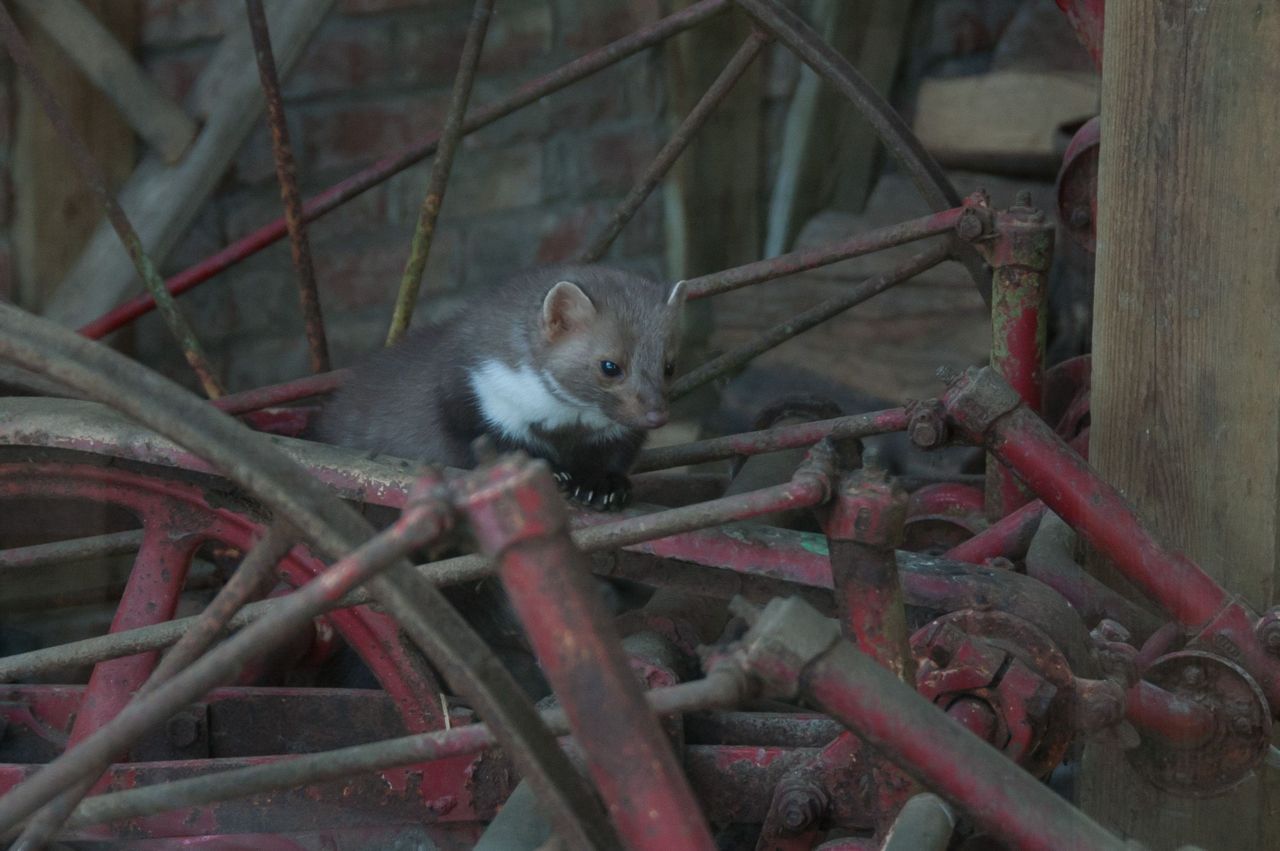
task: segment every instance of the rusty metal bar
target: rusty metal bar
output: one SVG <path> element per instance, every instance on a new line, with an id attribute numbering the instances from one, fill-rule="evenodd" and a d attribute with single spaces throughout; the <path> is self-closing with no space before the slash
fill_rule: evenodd
<path id="1" fill-rule="evenodd" d="M 275 564 L 292 548 L 294 537 L 281 525 L 270 526 L 265 535 L 245 556 L 235 572 L 196 619 L 193 627 L 185 632 L 169 652 L 160 660 L 145 683 L 137 691 L 137 699 L 155 691 L 158 687 L 196 661 L 223 632 L 231 618 L 250 598 L 261 590 L 265 580 L 273 578 Z M 35 813 L 13 847 L 17 851 L 42 848 L 56 836 L 75 808 L 96 783 L 99 774 L 91 771 L 82 780 Z"/>
<path id="2" fill-rule="evenodd" d="M 279 761 L 220 772 L 215 774 L 96 796 L 83 801 L 67 824 L 72 829 L 98 823 L 152 815 L 165 811 L 344 778 L 360 773 L 376 771 L 474 753 L 497 746 L 497 740 L 486 724 L 475 724 L 285 759 Z M 654 715 L 665 716 L 696 710 L 736 707 L 750 692 L 750 683 L 738 673 L 719 671 L 699 680 L 651 690 L 644 695 Z M 569 733 L 569 726 L 562 708 L 541 711 L 542 722 L 557 736 Z"/>
<path id="3" fill-rule="evenodd" d="M 949 258 L 949 251 L 944 245 L 920 253 L 894 269 L 864 280 L 843 293 L 825 301 L 769 329 L 750 342 L 710 360 L 686 374 L 672 384 L 668 395 L 673 399 L 678 399 L 704 384 L 740 367 L 755 357 L 898 284 L 939 264 Z"/>
<path id="4" fill-rule="evenodd" d="M 0 40 L 30 86 L 58 135 L 70 152 L 82 179 L 99 198 L 107 217 L 133 262 L 144 284 L 158 304 L 167 326 L 182 348 L 186 359 L 198 377 L 206 394 L 213 399 L 223 394 L 222 388 L 193 330 L 171 296 L 165 288 L 156 268 L 127 216 L 110 190 L 107 178 L 80 136 L 71 125 L 68 116 L 56 99 L 47 81 L 37 66 L 28 45 L 6 7 L 0 2 Z"/>
<path id="5" fill-rule="evenodd" d="M 627 195 L 612 213 L 609 221 L 582 254 L 580 262 L 595 263 L 601 259 L 625 226 L 671 168 L 695 135 L 728 94 L 771 38 L 757 28 L 748 37 L 705 93 L 685 117 L 672 136 L 637 180 Z"/>
<path id="6" fill-rule="evenodd" d="M 945 552 L 942 557 L 977 564 L 981 564 L 992 558 L 1001 557 L 1015 559 L 1024 555 L 1048 508 L 1039 499 L 1033 501 L 1006 515 L 983 531 Z"/>
<path id="7" fill-rule="evenodd" d="M 325 329 L 309 243 L 303 218 L 301 196 L 298 188 L 297 169 L 291 146 L 278 75 L 262 0 L 245 0 L 249 25 L 263 89 L 277 177 L 285 210 L 285 220 L 290 242 L 291 256 L 298 280 L 300 303 L 309 350 L 311 368 L 314 373 L 325 373 L 331 368 Z"/>
<path id="8" fill-rule="evenodd" d="M 478 109 L 464 122 L 464 134 L 470 134 L 538 100 L 695 26 L 725 10 L 731 0 L 702 0 L 684 9 L 593 51 L 523 85 L 507 97 Z M 306 201 L 303 208 L 304 221 L 312 221 L 434 153 L 441 139 L 438 132 L 399 152 L 383 158 Z M 282 238 L 288 230 L 284 219 L 278 219 L 247 235 L 169 280 L 166 288 L 173 296 L 186 292 Z M 80 334 L 96 339 L 122 327 L 155 308 L 157 302 L 149 295 L 143 295 L 126 302 L 80 329 Z"/>
<path id="9" fill-rule="evenodd" d="M 476 0 L 466 35 L 444 125 L 432 165 L 427 191 L 418 218 L 410 249 L 410 255 L 403 273 L 386 342 L 388 347 L 399 341 L 409 327 L 417 300 L 422 278 L 428 259 L 453 162 L 464 128 L 464 117 L 470 98 L 476 70 L 495 0 Z"/>
<path id="10" fill-rule="evenodd" d="M 460 500 L 459 507 L 468 514 L 472 532 L 481 548 L 497 563 L 497 571 L 547 678 L 552 685 L 586 759 L 588 768 L 627 847 L 637 849 L 714 848 L 710 831 L 663 730 L 648 707 L 597 590 L 586 555 L 571 542 L 563 501 L 545 463 L 516 458 L 491 465 Z"/>
<path id="11" fill-rule="evenodd" d="M 910 176 L 927 204 L 938 212 L 960 205 L 960 197 L 939 165 L 921 144 L 902 118 L 861 75 L 848 59 L 836 51 L 798 15 L 775 0 L 735 0 L 736 4 L 795 53 L 805 64 L 853 103 L 875 131 L 886 148 Z M 973 248 L 953 239 L 951 243 L 957 260 L 967 267 L 982 298 L 990 306 L 990 274 Z"/>
<path id="12" fill-rule="evenodd" d="M 861 233 L 845 239 L 808 249 L 799 250 L 686 280 L 687 298 L 697 300 L 809 270 L 878 251 L 954 231 L 970 239 L 980 236 L 985 225 L 973 206 L 980 198 L 976 195 L 965 200 L 963 205 L 915 219 Z"/>
<path id="13" fill-rule="evenodd" d="M 314 396 L 326 394 L 335 390 L 353 375 L 352 369 L 343 368 L 324 373 L 228 395 L 213 401 L 214 406 L 228 414 L 241 414 Z"/>
<path id="14" fill-rule="evenodd" d="M 676 445 L 643 450 L 632 470 L 636 473 L 702 463 L 737 456 L 749 456 L 813 445 L 826 438 L 838 441 L 850 438 L 859 438 L 905 430 L 909 416 L 904 408 L 893 408 L 881 411 L 784 426 Z"/>
<path id="15" fill-rule="evenodd" d="M 4 835 L 40 807 L 90 776 L 96 777 L 106 768 L 115 754 L 127 749 L 133 741 L 184 705 L 195 700 L 220 683 L 232 680 L 251 658 L 285 640 L 309 624 L 311 618 L 414 548 L 433 541 L 449 528 L 451 518 L 445 500 L 425 498 L 406 509 L 396 523 L 329 568 L 323 575 L 281 599 L 269 617 L 258 620 L 146 695 L 140 696 L 76 747 L 62 755 L 0 799 L 0 835 Z"/>
<path id="16" fill-rule="evenodd" d="M 1125 717 L 1145 732 L 1150 732 L 1177 746 L 1193 747 L 1209 739 L 1218 729 L 1214 711 L 1208 707 L 1181 698 L 1151 683 L 1141 680 L 1126 691 Z"/>
<path id="17" fill-rule="evenodd" d="M 71 562 L 136 553 L 143 540 L 143 530 L 126 531 L 30 546 L 0 550 L 0 575 L 10 571 L 29 570 Z"/>

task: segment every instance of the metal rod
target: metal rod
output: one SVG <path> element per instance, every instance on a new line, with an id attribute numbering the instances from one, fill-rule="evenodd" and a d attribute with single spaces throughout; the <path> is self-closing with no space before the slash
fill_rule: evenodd
<path id="1" fill-rule="evenodd" d="M 996 557 L 1015 559 L 1024 555 L 1047 510 L 1043 502 L 1038 499 L 1033 501 L 1006 515 L 978 534 L 945 552 L 942 557 L 956 560 L 979 564 Z"/>
<path id="2" fill-rule="evenodd" d="M 0 576 L 7 572 L 47 567 L 72 562 L 110 557 L 132 553 L 136 553 L 142 542 L 145 533 L 140 529 L 23 547 L 0 550 Z"/>
<path id="3" fill-rule="evenodd" d="M 214 401 L 214 406 L 228 414 L 241 414 L 314 396 L 330 393 L 342 385 L 353 373 L 351 369 L 346 368 L 228 395 Z"/>
<path id="4" fill-rule="evenodd" d="M 910 798 L 899 813 L 885 838 L 880 851 L 944 851 L 948 847 L 956 826 L 956 819 L 949 806 L 940 798 L 930 793 L 921 793 Z"/>
<path id="5" fill-rule="evenodd" d="M 90 151 L 71 124 L 68 117 L 36 64 L 30 48 L 4 4 L 0 2 L 0 40 L 39 100 L 57 134 L 69 150 L 82 179 L 98 197 L 110 222 L 134 264 L 144 284 L 158 305 L 166 325 L 182 348 L 187 361 L 195 372 L 206 394 L 213 399 L 222 394 L 222 388 L 193 330 L 165 287 L 154 264 L 128 218 L 110 190 L 108 180 Z"/>
<path id="6" fill-rule="evenodd" d="M 755 357 L 910 278 L 931 268 L 948 259 L 949 251 L 944 245 L 921 253 L 893 269 L 862 281 L 845 292 L 821 303 L 769 329 L 750 342 L 710 360 L 675 381 L 668 392 L 672 399 L 680 398 L 698 387 L 740 367 Z"/>
<path id="7" fill-rule="evenodd" d="M 488 467 L 460 502 L 480 547 L 496 562 L 498 573 L 545 675 L 553 687 L 586 760 L 589 771 L 627 848 L 635 849 L 714 848 L 709 828 L 665 734 L 647 705 L 591 574 L 589 559 L 572 543 L 563 501 L 545 463 L 515 458 Z"/>
<path id="8" fill-rule="evenodd" d="M 403 273 L 386 342 L 388 346 L 398 342 L 409 328 L 429 255 L 455 155 L 464 129 L 463 121 L 470 98 L 476 70 L 495 0 L 476 0 L 466 35 L 441 136 L 432 165 L 428 186 L 418 218 L 410 249 L 410 255 Z"/>
<path id="9" fill-rule="evenodd" d="M 298 281 L 300 303 L 309 350 L 311 368 L 314 373 L 325 373 L 331 368 L 325 329 L 310 248 L 303 217 L 301 196 L 298 188 L 297 169 L 291 145 L 278 75 L 262 0 L 245 0 L 249 24 L 264 95 L 277 177 L 285 210 L 285 220 L 290 242 L 291 255 Z"/>
<path id="10" fill-rule="evenodd" d="M 1154 733 L 1169 742 L 1179 746 L 1192 747 L 1206 741 L 1215 733 L 1217 726 L 1214 711 L 1208 707 L 1185 700 L 1148 682 L 1141 680 L 1126 691 L 1125 717 L 1146 732 Z"/>
<path id="11" fill-rule="evenodd" d="M 214 774 L 95 796 L 82 802 L 69 821 L 68 827 L 74 829 L 109 821 L 148 816 L 167 811 L 349 777 L 354 774 L 376 771 L 479 752 L 493 747 L 498 743 L 486 724 L 475 724 L 285 759 L 279 761 L 225 771 Z M 722 670 L 703 679 L 645 692 L 646 699 L 653 713 L 663 716 L 701 709 L 732 708 L 748 695 L 749 685 L 745 678 Z M 543 710 L 541 719 L 555 735 L 564 735 L 570 730 L 562 709 Z"/>
<path id="12" fill-rule="evenodd" d="M 218 684 L 233 679 L 252 657 L 288 639 L 328 606 L 415 547 L 431 542 L 448 528 L 448 516 L 444 502 L 424 500 L 407 509 L 393 525 L 326 570 L 324 574 L 280 600 L 270 615 L 253 623 L 145 696 L 140 696 L 80 743 L 0 798 L 0 835 L 4 835 L 44 804 L 90 775 L 96 776 L 108 767 L 113 755 L 127 749 L 133 741 L 187 703 L 194 701 Z"/>
<path id="13" fill-rule="evenodd" d="M 477 109 L 464 123 L 464 134 L 469 134 L 553 93 L 695 26 L 725 10 L 731 0 L 702 0 L 692 5 L 583 56 L 523 85 L 507 97 Z M 434 153 L 440 140 L 438 132 L 396 153 L 385 157 L 307 200 L 302 208 L 304 221 L 312 221 Z M 166 285 L 168 293 L 176 295 L 187 291 L 281 239 L 288 232 L 285 219 L 278 219 L 248 234 L 220 251 L 169 279 Z M 126 302 L 78 330 L 82 335 L 96 339 L 122 327 L 155 308 L 156 304 L 151 295 L 143 295 Z"/>
<path id="14" fill-rule="evenodd" d="M 160 661 L 137 693 L 138 699 L 150 693 L 198 659 L 224 631 L 231 617 L 274 576 L 274 566 L 293 546 L 294 538 L 282 525 L 272 525 L 264 536 L 245 556 L 235 572 L 196 619 L 195 623 Z M 81 782 L 66 791 L 35 813 L 13 847 L 16 851 L 41 849 L 55 837 L 75 808 L 96 783 L 99 775 L 89 772 Z"/>
<path id="15" fill-rule="evenodd" d="M 749 670 L 796 685 L 805 698 L 821 707 L 927 787 L 961 807 L 980 827 L 1017 847 L 1035 851 L 1055 851 L 1062 848 L 1123 850 L 1125 844 L 1002 754 L 957 724 L 946 720 L 943 712 L 886 669 L 839 636 L 833 625 L 824 646 L 812 623 L 821 616 L 811 608 L 795 599 L 771 603 L 745 639 Z M 789 637 L 799 629 L 805 641 Z M 787 610 L 793 617 L 770 615 Z M 786 652 L 801 648 L 801 655 Z"/>
<path id="16" fill-rule="evenodd" d="M 908 415 L 904 408 L 894 408 L 881 411 L 784 426 L 642 451 L 632 471 L 637 473 L 695 464 L 738 456 L 748 456 L 814 445 L 827 437 L 836 440 L 865 437 L 901 431 L 907 427 Z"/>
<path id="17" fill-rule="evenodd" d="M 709 117 L 730 92 L 771 37 L 757 29 L 752 32 L 701 98 L 685 117 L 672 136 L 655 157 L 611 215 L 610 220 L 582 254 L 581 263 L 596 263 L 602 258 L 625 226 L 661 181 Z"/>
<path id="18" fill-rule="evenodd" d="M 904 222 L 861 233 L 843 240 L 808 249 L 799 250 L 686 280 L 687 298 L 693 301 L 779 278 L 882 250 L 958 230 L 971 234 L 981 233 L 982 224 L 966 200 L 965 205 Z"/>
<path id="19" fill-rule="evenodd" d="M 928 205 L 936 211 L 958 206 L 960 198 L 945 173 L 912 132 L 902 118 L 861 75 L 848 59 L 836 51 L 798 15 L 775 0 L 735 0 L 736 4 L 776 37 L 855 106 L 873 128 L 888 151 L 908 173 Z M 990 306 L 990 274 L 972 247 L 953 239 L 951 243 L 958 259 L 969 271 L 984 301 Z"/>

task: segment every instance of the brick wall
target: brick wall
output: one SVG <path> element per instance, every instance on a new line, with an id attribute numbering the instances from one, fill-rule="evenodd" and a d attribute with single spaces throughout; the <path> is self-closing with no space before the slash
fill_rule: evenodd
<path id="1" fill-rule="evenodd" d="M 661 59 L 650 51 L 581 82 L 466 138 L 457 157 L 426 275 L 419 319 L 438 314 L 456 303 L 458 294 L 531 264 L 570 259 L 581 249 L 666 137 Z M 441 127 L 472 2 L 468 0 L 339 0 L 285 83 L 285 104 L 305 196 Z M 382 342 L 430 168 L 428 159 L 309 226 L 309 231 L 334 359 L 339 366 Z M 281 242 L 182 299 L 233 390 L 304 375 L 306 361 L 289 250 Z M 500 0 L 490 25 L 472 105 L 487 103 L 523 82 L 656 17 L 656 3 L 631 0 Z M 242 147 L 231 170 L 193 228 L 164 265 L 167 274 L 178 270 L 282 214 L 265 119 Z M 144 64 L 175 98 L 183 98 L 221 36 L 243 12 L 242 0 L 147 0 L 141 57 Z M 614 247 L 608 261 L 657 275 L 664 274 L 660 198 L 644 206 Z M 187 376 L 155 316 L 138 323 L 137 357 L 185 381 Z"/>

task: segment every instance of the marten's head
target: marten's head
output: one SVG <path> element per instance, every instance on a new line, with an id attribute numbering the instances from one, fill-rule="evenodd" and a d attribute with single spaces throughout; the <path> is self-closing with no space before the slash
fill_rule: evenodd
<path id="1" fill-rule="evenodd" d="M 652 429 L 664 425 L 669 417 L 665 388 L 674 373 L 680 333 L 679 321 L 685 296 L 683 281 L 671 287 L 631 273 L 599 266 L 560 268 L 542 300 L 536 345 L 542 372 L 556 384 L 555 391 L 569 397 L 568 401 L 593 408 L 612 421 L 629 428 Z"/>

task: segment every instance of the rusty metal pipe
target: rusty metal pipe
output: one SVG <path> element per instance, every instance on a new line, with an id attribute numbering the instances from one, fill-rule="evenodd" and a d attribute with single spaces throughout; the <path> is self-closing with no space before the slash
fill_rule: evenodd
<path id="1" fill-rule="evenodd" d="M 352 369 L 344 368 L 299 379 L 228 395 L 213 401 L 214 406 L 228 414 L 242 414 L 334 391 L 353 375 Z"/>
<path id="2" fill-rule="evenodd" d="M 59 137 L 69 150 L 80 176 L 99 199 L 106 216 L 133 262 L 144 284 L 160 309 L 166 325 L 181 347 L 186 359 L 198 377 L 206 395 L 212 398 L 222 395 L 222 387 L 191 326 L 166 289 L 156 267 L 128 218 L 111 191 L 106 176 L 81 137 L 72 126 L 68 117 L 36 63 L 29 46 L 4 4 L 0 3 L 0 40 L 35 94 Z"/>
<path id="3" fill-rule="evenodd" d="M 481 548 L 496 561 L 496 568 L 546 676 L 554 688 L 587 761 L 588 768 L 627 847 L 637 849 L 714 848 L 709 829 L 660 725 L 648 708 L 591 577 L 590 563 L 570 539 L 564 506 L 545 463 L 514 458 L 481 471 L 488 481 L 477 481 L 458 501 Z"/>
<path id="4" fill-rule="evenodd" d="M 769 429 L 708 439 L 684 444 L 643 450 L 633 468 L 633 472 L 643 472 L 701 463 L 737 456 L 750 456 L 813 445 L 826 438 L 837 440 L 865 437 L 905 430 L 909 420 L 905 408 L 893 408 L 882 411 L 774 427 Z"/>
<path id="5" fill-rule="evenodd" d="M 755 357 L 910 278 L 931 268 L 948 259 L 949 253 L 945 247 L 938 247 L 920 253 L 891 270 L 864 280 L 841 294 L 825 301 L 767 330 L 750 342 L 710 360 L 675 381 L 669 391 L 669 396 L 675 399 L 743 365 Z"/>
<path id="6" fill-rule="evenodd" d="M 403 273 L 386 342 L 388 346 L 397 343 L 409 328 L 432 244 L 453 163 L 464 129 L 464 119 L 485 37 L 495 0 L 476 0 L 466 34 L 443 128 L 433 161 L 426 194 L 422 204 L 411 244 L 410 255 Z"/>
<path id="7" fill-rule="evenodd" d="M 697 25 L 725 10 L 731 0 L 701 0 L 652 24 L 595 50 L 521 86 L 507 97 L 479 108 L 463 122 L 464 135 L 474 132 L 573 83 L 585 78 Z M 398 152 L 385 157 L 307 200 L 303 207 L 304 221 L 312 221 L 434 153 L 441 139 L 437 132 Z M 173 277 L 165 285 L 167 293 L 178 295 L 206 282 L 222 271 L 255 254 L 285 236 L 288 227 L 283 219 L 278 219 L 247 235 L 206 259 Z M 156 307 L 154 296 L 144 295 L 126 302 L 78 330 L 82 335 L 97 339 L 128 324 Z"/>
<path id="8" fill-rule="evenodd" d="M 1206 741 L 1214 734 L 1216 727 L 1215 713 L 1207 707 L 1183 699 L 1151 683 L 1141 680 L 1126 691 L 1125 718 L 1146 732 L 1154 733 L 1175 746 L 1193 747 Z"/>
<path id="9" fill-rule="evenodd" d="M 977 564 L 981 564 L 992 558 L 1003 557 L 1011 560 L 1021 558 L 1026 552 L 1048 509 L 1041 500 L 1034 500 L 1002 517 L 986 529 L 944 553 L 942 557 Z"/>
<path id="10" fill-rule="evenodd" d="M 144 534 L 142 530 L 125 531 L 50 543 L 0 550 L 0 575 L 12 571 L 28 570 L 83 560 L 104 558 L 137 552 L 142 542 Z"/>
<path id="11" fill-rule="evenodd" d="M 771 38 L 760 30 L 754 30 L 684 119 L 668 141 L 637 180 L 627 195 L 614 210 L 608 222 L 580 257 L 582 263 L 595 263 L 601 259 L 625 226 L 667 173 L 698 131 L 732 89 Z"/>
<path id="12" fill-rule="evenodd" d="M 279 78 L 272 49 L 268 24 L 262 0 L 245 0 L 248 20 L 264 96 L 277 177 L 285 210 L 285 220 L 290 242 L 291 256 L 298 280 L 300 303 L 313 373 L 324 373 L 330 369 L 328 346 L 298 185 L 296 163 L 290 142 Z"/>

